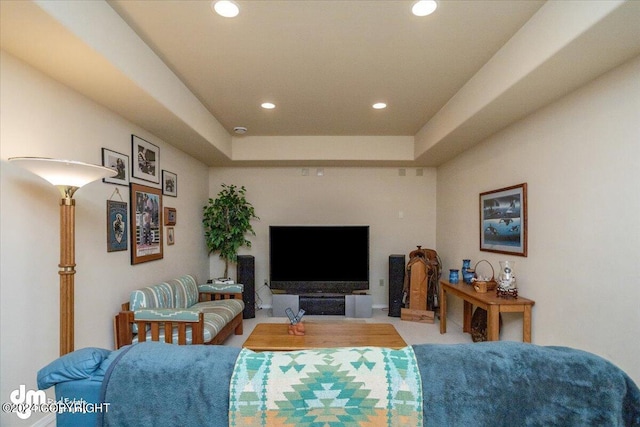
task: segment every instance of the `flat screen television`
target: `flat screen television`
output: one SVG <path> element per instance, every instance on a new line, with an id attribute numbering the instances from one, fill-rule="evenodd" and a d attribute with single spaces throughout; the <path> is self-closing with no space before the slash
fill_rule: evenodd
<path id="1" fill-rule="evenodd" d="M 272 290 L 279 290 L 291 294 L 324 293 L 337 293 L 344 294 L 359 290 L 369 290 L 369 226 L 292 226 L 270 226 L 269 240 L 270 248 L 270 286 Z"/>

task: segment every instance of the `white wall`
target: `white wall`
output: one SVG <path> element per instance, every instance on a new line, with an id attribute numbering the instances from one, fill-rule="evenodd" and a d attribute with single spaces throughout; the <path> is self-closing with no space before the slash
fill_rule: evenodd
<path id="1" fill-rule="evenodd" d="M 406 176 L 399 176 L 399 168 L 322 168 L 324 176 L 317 176 L 317 167 L 307 167 L 309 176 L 302 176 L 302 167 L 275 168 L 211 168 L 209 184 L 211 197 L 215 198 L 223 183 L 246 187 L 248 200 L 254 207 L 259 220 L 252 223 L 256 236 L 248 236 L 252 243 L 252 249 L 243 248 L 240 253 L 254 255 L 256 266 L 256 286 L 259 290 L 259 296 L 265 305 L 271 305 L 270 291 L 263 286 L 269 275 L 268 256 L 268 231 L 270 225 L 303 224 L 361 224 L 370 226 L 370 287 L 374 305 L 388 306 L 388 258 L 390 254 L 407 254 L 418 245 L 431 248 L 435 246 L 435 204 L 436 174 L 434 168 L 423 168 L 423 176 L 416 176 L 416 168 L 406 168 Z M 211 256 L 211 273 L 215 278 L 223 274 L 223 264 L 217 256 Z M 303 252 L 303 246 L 291 249 Z M 384 280 L 384 286 L 379 286 L 380 280 Z M 236 268 L 230 268 L 233 276 Z"/>
<path id="2" fill-rule="evenodd" d="M 498 260 L 515 260 L 520 294 L 536 301 L 533 311 L 533 343 L 577 347 L 603 356 L 626 370 L 639 384 L 640 324 L 640 222 L 637 215 L 640 210 L 640 59 L 637 58 L 497 134 L 438 169 L 437 201 L 437 247 L 446 268 L 460 268 L 462 258 L 488 259 L 498 271 Z M 479 193 L 516 184 L 528 182 L 528 257 L 524 258 L 479 251 Z M 521 336 L 521 319 L 515 315 L 504 315 L 503 338 L 519 340 Z M 454 319 L 461 320 L 461 302 L 452 297 Z"/>
<path id="3" fill-rule="evenodd" d="M 636 59 L 496 135 L 436 170 L 425 168 L 423 177 L 417 177 L 412 167 L 403 178 L 396 168 L 324 168 L 324 177 L 315 176 L 316 168 L 309 168 L 309 176 L 302 176 L 300 168 L 225 168 L 208 170 L 202 163 L 178 151 L 116 115 L 2 53 L 0 67 L 0 238 L 0 395 L 5 402 L 11 391 L 21 384 L 34 389 L 36 371 L 58 356 L 58 192 L 48 184 L 5 160 L 13 156 L 50 156 L 99 163 L 101 146 L 129 155 L 132 132 L 158 145 L 162 152 L 162 167 L 178 174 L 178 198 L 163 197 L 165 205 L 177 208 L 176 245 L 164 247 L 165 259 L 134 266 L 129 264 L 129 252 L 106 253 L 105 202 L 117 187 L 127 201 L 128 188 L 96 182 L 77 192 L 76 347 L 112 345 L 111 319 L 132 288 L 192 271 L 200 278 L 222 274 L 221 265 L 216 257 L 207 258 L 201 227 L 202 206 L 219 191 L 221 183 L 244 185 L 260 219 L 254 223 L 253 248 L 241 252 L 255 255 L 258 286 L 268 278 L 268 226 L 272 224 L 369 224 L 371 228 L 371 278 L 375 304 L 387 305 L 387 255 L 407 252 L 417 245 L 436 247 L 447 269 L 460 266 L 462 258 L 489 259 L 495 267 L 505 256 L 478 251 L 478 193 L 526 181 L 529 186 L 529 257 L 516 259 L 521 294 L 534 299 L 533 340 L 536 344 L 573 346 L 600 354 L 625 369 L 639 384 L 640 322 L 640 277 L 636 265 L 640 257 L 640 190 L 640 59 Z M 506 315 L 503 338 L 520 339 L 520 319 Z M 37 418 L 20 423 L 15 416 L 2 413 L 1 425 L 31 425 Z M 460 302 L 452 300 L 454 320 L 460 321 Z M 260 293 L 264 304 L 271 303 L 265 288 Z"/>
<path id="4" fill-rule="evenodd" d="M 106 246 L 106 203 L 117 187 L 128 204 L 129 192 L 127 187 L 95 182 L 80 189 L 76 195 L 75 348 L 91 346 L 113 348 L 112 319 L 132 289 L 190 272 L 203 279 L 208 276 L 209 265 L 201 227 L 201 213 L 208 196 L 208 168 L 200 162 L 175 149 L 109 111 L 48 78 L 9 55 L 2 53 L 0 74 L 1 119 L 0 147 L 1 167 L 0 219 L 1 231 L 0 333 L 1 401 L 8 401 L 10 392 L 23 383 L 29 389 L 36 389 L 36 372 L 59 355 L 59 287 L 58 282 L 59 242 L 59 194 L 57 189 L 38 177 L 6 161 L 8 157 L 21 156 L 54 157 L 101 164 L 101 147 L 131 156 L 131 134 L 135 134 L 159 146 L 161 151 L 161 168 L 178 174 L 178 198 L 164 196 L 163 205 L 177 208 L 176 244 L 164 247 L 164 259 L 134 266 L 130 266 L 130 251 L 108 253 Z M 31 425 L 39 418 L 35 415 L 21 423 L 15 415 L 2 413 L 0 425 Z"/>

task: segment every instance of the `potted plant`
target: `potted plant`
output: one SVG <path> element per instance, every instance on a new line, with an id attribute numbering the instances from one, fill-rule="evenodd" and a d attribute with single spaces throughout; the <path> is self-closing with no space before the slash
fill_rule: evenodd
<path id="1" fill-rule="evenodd" d="M 219 257 L 225 261 L 224 277 L 228 278 L 228 270 L 229 262 L 236 262 L 239 248 L 243 246 L 251 247 L 251 242 L 245 238 L 246 233 L 255 234 L 250 222 L 253 219 L 259 219 L 255 214 L 253 206 L 245 198 L 246 189 L 243 185 L 239 188 L 233 185 L 222 184 L 222 189 L 218 194 L 216 199 L 209 198 L 208 204 L 203 207 L 203 223 L 205 231 L 205 239 L 209 254 L 219 252 Z"/>

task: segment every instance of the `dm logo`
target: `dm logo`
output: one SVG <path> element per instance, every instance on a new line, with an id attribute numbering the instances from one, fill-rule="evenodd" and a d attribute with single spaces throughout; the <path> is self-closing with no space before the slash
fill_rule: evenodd
<path id="1" fill-rule="evenodd" d="M 21 419 L 28 419 L 32 413 L 32 408 L 39 407 L 47 403 L 46 393 L 41 390 L 33 391 L 35 390 L 26 390 L 26 385 L 20 385 L 18 389 L 11 392 L 10 397 L 11 402 L 16 405 L 16 415 Z"/>

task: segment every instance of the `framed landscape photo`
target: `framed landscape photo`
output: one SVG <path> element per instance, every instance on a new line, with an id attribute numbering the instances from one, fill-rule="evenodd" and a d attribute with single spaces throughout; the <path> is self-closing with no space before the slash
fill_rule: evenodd
<path id="1" fill-rule="evenodd" d="M 129 156 L 104 148 L 102 148 L 102 165 L 112 169 L 117 172 L 117 176 L 111 177 L 103 178 L 103 182 L 129 186 Z"/>
<path id="2" fill-rule="evenodd" d="M 133 183 L 130 183 L 130 196 L 132 217 L 130 230 L 131 238 L 131 264 L 137 264 L 163 258 L 162 221 L 162 197 L 161 190 L 154 188 Z"/>
<path id="3" fill-rule="evenodd" d="M 527 184 L 523 183 L 509 187 L 481 193 L 479 202 L 480 216 L 480 250 L 527 257 Z"/>
<path id="4" fill-rule="evenodd" d="M 127 234 L 128 220 L 128 216 L 127 203 L 121 201 L 107 200 L 107 251 L 110 252 L 127 250 L 128 238 Z"/>
<path id="5" fill-rule="evenodd" d="M 166 170 L 162 170 L 162 184 L 163 194 L 169 196 L 173 197 L 177 197 L 177 175 L 174 173 Z"/>
<path id="6" fill-rule="evenodd" d="M 160 152 L 159 147 L 135 135 L 132 135 L 132 158 L 133 160 L 132 177 L 156 183 L 160 183 Z"/>

